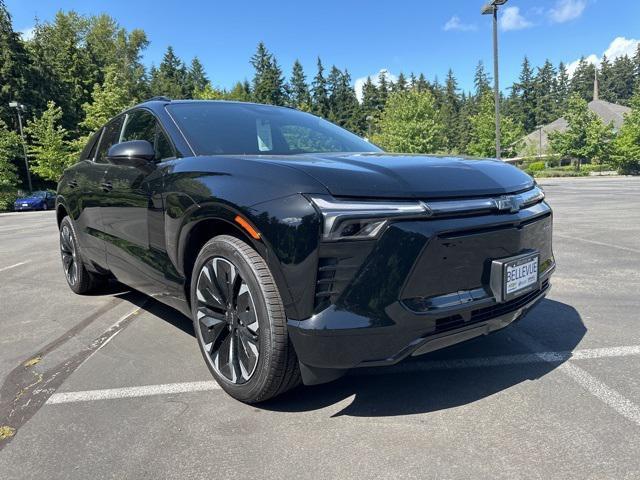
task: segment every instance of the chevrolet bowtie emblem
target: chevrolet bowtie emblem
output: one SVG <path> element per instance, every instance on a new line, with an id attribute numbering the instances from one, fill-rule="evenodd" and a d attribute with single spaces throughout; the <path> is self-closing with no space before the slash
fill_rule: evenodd
<path id="1" fill-rule="evenodd" d="M 522 200 L 519 196 L 513 195 L 508 196 L 503 196 L 495 199 L 495 203 L 498 210 L 503 211 L 509 211 L 513 213 L 518 212 L 522 207 Z"/>

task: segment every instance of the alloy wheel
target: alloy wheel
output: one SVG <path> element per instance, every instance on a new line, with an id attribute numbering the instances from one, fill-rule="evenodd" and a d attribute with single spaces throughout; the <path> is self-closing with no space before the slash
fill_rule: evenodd
<path id="1" fill-rule="evenodd" d="M 250 289 L 237 268 L 229 261 L 220 257 L 214 257 L 204 264 L 198 277 L 196 294 L 197 300 L 196 310 L 199 340 L 215 371 L 229 382 L 236 384 L 246 383 L 252 376 L 256 369 L 260 353 L 259 338 L 259 325 L 254 302 Z"/>
<path id="2" fill-rule="evenodd" d="M 60 235 L 60 247 L 64 272 L 68 282 L 71 285 L 76 285 L 78 278 L 78 269 L 76 248 L 72 236 L 70 228 L 66 225 L 64 225 L 61 230 Z"/>

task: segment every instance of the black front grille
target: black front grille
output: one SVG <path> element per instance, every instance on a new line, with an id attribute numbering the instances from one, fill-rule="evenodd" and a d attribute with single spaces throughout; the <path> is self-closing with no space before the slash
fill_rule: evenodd
<path id="1" fill-rule="evenodd" d="M 470 322 L 479 322 L 500 316 L 517 310 L 533 300 L 542 292 L 544 292 L 548 287 L 550 281 L 546 280 L 542 284 L 540 289 L 529 293 L 521 297 L 516 298 L 511 301 L 472 311 Z"/>
<path id="2" fill-rule="evenodd" d="M 469 319 L 465 321 L 462 315 L 456 314 L 436 320 L 436 329 L 434 333 L 439 333 L 458 328 L 464 326 L 489 320 L 515 311 L 521 308 L 533 300 L 548 288 L 549 284 L 549 280 L 545 280 L 539 289 L 505 303 L 501 303 L 480 309 L 472 310 Z"/>

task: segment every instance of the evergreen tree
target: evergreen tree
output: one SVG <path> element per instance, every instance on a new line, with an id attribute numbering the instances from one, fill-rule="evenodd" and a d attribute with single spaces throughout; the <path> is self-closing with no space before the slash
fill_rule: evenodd
<path id="1" fill-rule="evenodd" d="M 451 69 L 449 69 L 446 79 L 441 110 L 441 117 L 444 128 L 445 146 L 446 151 L 451 152 L 457 152 L 460 147 L 459 117 L 460 115 L 460 98 L 459 100 L 457 81 Z"/>
<path id="2" fill-rule="evenodd" d="M 281 70 L 274 56 L 268 51 L 263 42 L 259 42 L 256 53 L 252 57 L 250 62 L 253 67 L 255 72 L 252 87 L 252 93 L 254 100 L 259 103 L 278 105 L 286 105 L 287 93 L 284 78 Z"/>
<path id="3" fill-rule="evenodd" d="M 362 94 L 361 113 L 363 120 L 363 130 L 366 130 L 368 137 L 372 136 L 374 128 L 383 108 L 378 93 L 378 89 L 371 79 L 371 77 L 367 77 L 362 89 Z"/>
<path id="4" fill-rule="evenodd" d="M 290 97 L 291 105 L 303 111 L 311 111 L 311 97 L 308 84 L 307 83 L 303 68 L 300 62 L 296 59 L 293 65 L 290 86 Z"/>
<path id="5" fill-rule="evenodd" d="M 534 83 L 534 96 L 535 102 L 534 113 L 535 123 L 534 127 L 541 125 L 545 125 L 553 121 L 559 117 L 557 110 L 555 101 L 556 79 L 556 73 L 554 68 L 550 61 L 546 60 L 543 67 L 539 68 Z M 530 132 L 525 127 L 525 132 Z"/>
<path id="6" fill-rule="evenodd" d="M 151 96 L 166 96 L 173 99 L 178 99 L 187 98 L 189 95 L 188 75 L 187 70 L 184 64 L 176 54 L 171 46 L 169 46 L 163 57 L 163 59 L 158 68 L 151 69 L 150 88 Z"/>
<path id="7" fill-rule="evenodd" d="M 554 94 L 555 98 L 556 110 L 560 116 L 565 111 L 569 94 L 570 82 L 566 66 L 563 62 L 560 62 L 555 84 L 555 92 Z"/>
<path id="8" fill-rule="evenodd" d="M 329 99 L 327 87 L 327 82 L 324 76 L 324 68 L 320 59 L 318 56 L 317 63 L 317 72 L 312 83 L 312 102 L 313 100 L 312 112 L 317 115 L 323 118 L 328 118 L 330 110 Z"/>
<path id="9" fill-rule="evenodd" d="M 388 73 L 386 70 L 381 70 L 378 75 L 378 83 L 377 87 L 379 99 L 383 109 L 386 104 L 386 101 L 388 97 L 390 89 L 389 86 L 389 82 L 387 77 Z"/>
<path id="10" fill-rule="evenodd" d="M 329 119 L 333 122 L 350 130 L 360 133 L 363 128 L 360 116 L 359 104 L 354 91 L 351 85 L 351 77 L 347 71 L 341 72 L 337 67 L 333 66 L 328 77 L 327 82 L 329 93 Z"/>
<path id="11" fill-rule="evenodd" d="M 7 210 L 11 207 L 17 193 L 18 176 L 16 167 L 14 161 L 21 153 L 21 141 L 19 136 L 16 132 L 9 130 L 3 120 L 0 119 L 0 210 Z"/>
<path id="12" fill-rule="evenodd" d="M 640 91 L 637 91 L 631 101 L 631 112 L 625 116 L 624 122 L 615 141 L 613 159 L 621 174 L 640 174 Z"/>
<path id="13" fill-rule="evenodd" d="M 214 89 L 212 87 L 202 64 L 197 57 L 194 57 L 188 70 L 187 75 L 187 90 L 190 98 L 194 98 L 197 93 L 205 91 L 208 87 L 213 93 Z"/>
<path id="14" fill-rule="evenodd" d="M 446 141 L 443 132 L 443 126 L 432 95 L 429 91 L 420 92 L 416 90 L 401 92 L 395 92 L 389 95 L 386 107 L 381 116 L 378 126 L 379 132 L 374 135 L 374 141 L 385 149 L 392 152 L 421 153 L 436 153 L 444 150 Z"/>
<path id="15" fill-rule="evenodd" d="M 486 92 L 491 90 L 490 81 L 485 69 L 483 62 L 479 61 L 476 67 L 474 78 L 475 95 L 476 99 L 481 98 Z"/>
<path id="16" fill-rule="evenodd" d="M 636 92 L 640 91 L 640 42 L 637 47 L 636 52 L 633 59 L 634 67 L 635 80 L 636 84 L 635 86 Z"/>
<path id="17" fill-rule="evenodd" d="M 409 89 L 416 89 L 417 85 L 417 79 L 414 73 L 412 71 L 410 74 L 408 85 Z"/>
<path id="18" fill-rule="evenodd" d="M 606 55 L 603 55 L 600 65 L 598 73 L 599 95 L 600 99 L 615 103 L 616 101 L 613 85 L 612 67 L 610 62 Z"/>
<path id="19" fill-rule="evenodd" d="M 538 124 L 536 117 L 537 104 L 536 99 L 536 84 L 531 66 L 526 55 L 523 60 L 522 66 L 518 81 L 514 86 L 514 96 L 518 99 L 514 107 L 515 118 L 523 127 L 526 134 L 533 131 Z"/>
<path id="20" fill-rule="evenodd" d="M 429 88 L 429 84 L 425 77 L 423 73 L 420 73 L 420 74 L 415 82 L 411 82 L 415 85 L 414 88 L 419 92 L 423 92 L 428 90 Z"/>
<path id="21" fill-rule="evenodd" d="M 408 86 L 406 78 L 402 72 L 399 73 L 397 81 L 393 84 L 392 90 L 395 91 L 406 91 L 408 88 Z"/>
<path id="22" fill-rule="evenodd" d="M 62 117 L 62 110 L 51 101 L 41 116 L 27 122 L 26 131 L 30 139 L 29 153 L 31 158 L 31 170 L 43 179 L 51 181 L 57 181 L 65 169 L 72 164 L 74 159 L 69 157 L 69 147 L 67 143 L 67 131 L 60 124 Z"/>
<path id="23" fill-rule="evenodd" d="M 12 101 L 27 102 L 27 86 L 29 78 L 29 66 L 27 54 L 23 43 L 19 35 L 13 31 L 11 17 L 2 0 L 0 0 L 0 120 L 12 125 L 15 113 L 10 110 L 8 103 Z"/>
<path id="24" fill-rule="evenodd" d="M 626 55 L 616 58 L 611 68 L 611 75 L 610 88 L 612 92 L 612 97 L 615 103 L 628 104 L 633 94 L 635 81 L 634 62 Z"/>
<path id="25" fill-rule="evenodd" d="M 583 56 L 579 61 L 570 82 L 570 93 L 579 95 L 584 100 L 588 102 L 593 99 L 593 89 L 595 74 L 595 66 L 589 63 L 588 64 Z"/>

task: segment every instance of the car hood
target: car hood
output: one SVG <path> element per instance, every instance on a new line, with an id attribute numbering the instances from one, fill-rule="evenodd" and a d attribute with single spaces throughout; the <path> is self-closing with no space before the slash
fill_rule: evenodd
<path id="1" fill-rule="evenodd" d="M 302 171 L 316 179 L 334 196 L 397 198 L 444 198 L 478 196 L 512 193 L 530 188 L 534 185 L 533 179 L 522 171 L 501 161 L 486 159 L 469 159 L 457 157 L 377 153 L 365 154 L 313 154 L 262 158 L 267 161 L 283 164 Z"/>

